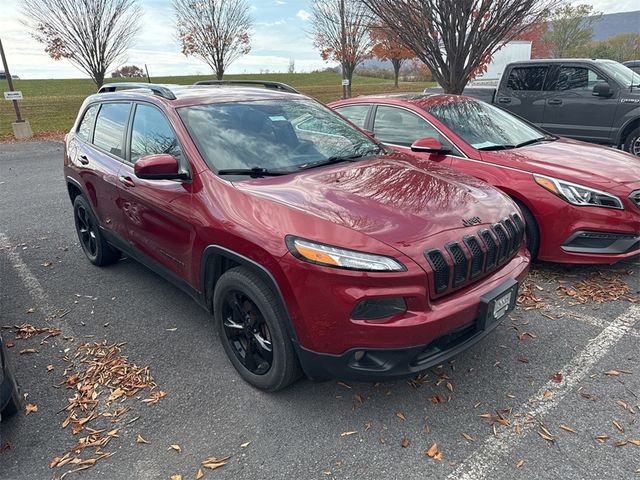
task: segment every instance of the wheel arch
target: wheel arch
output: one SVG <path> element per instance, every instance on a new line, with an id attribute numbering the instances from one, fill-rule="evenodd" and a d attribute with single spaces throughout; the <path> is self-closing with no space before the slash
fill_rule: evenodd
<path id="1" fill-rule="evenodd" d="M 205 248 L 202 256 L 200 282 L 203 301 L 208 310 L 212 311 L 213 293 L 218 280 L 227 270 L 238 266 L 242 266 L 248 269 L 255 274 L 272 290 L 285 314 L 285 321 L 289 336 L 294 345 L 297 350 L 299 344 L 290 313 L 281 290 L 272 273 L 262 265 L 251 259 L 243 255 L 224 247 L 217 245 L 210 245 Z"/>
<path id="2" fill-rule="evenodd" d="M 66 184 L 69 197 L 72 204 L 74 203 L 76 197 L 83 194 L 82 186 L 79 182 L 71 177 L 66 177 Z"/>
<path id="3" fill-rule="evenodd" d="M 618 147 L 622 148 L 627 137 L 632 131 L 640 126 L 640 116 L 632 119 L 626 122 L 620 130 L 616 144 Z"/>

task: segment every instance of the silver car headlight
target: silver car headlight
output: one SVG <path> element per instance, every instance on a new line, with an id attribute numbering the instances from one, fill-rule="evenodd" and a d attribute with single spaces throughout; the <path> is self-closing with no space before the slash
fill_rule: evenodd
<path id="1" fill-rule="evenodd" d="M 537 184 L 574 205 L 579 206 L 592 206 L 624 210 L 624 206 L 620 198 L 614 195 L 596 189 L 554 178 L 546 176 L 534 174 L 534 178 Z"/>

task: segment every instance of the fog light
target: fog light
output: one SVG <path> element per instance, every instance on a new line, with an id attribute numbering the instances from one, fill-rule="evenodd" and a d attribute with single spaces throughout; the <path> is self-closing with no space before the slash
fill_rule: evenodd
<path id="1" fill-rule="evenodd" d="M 356 351 L 354 354 L 354 359 L 355 361 L 359 361 L 362 360 L 365 355 L 365 351 Z"/>
<path id="2" fill-rule="evenodd" d="M 405 312 L 407 308 L 404 298 L 381 298 L 377 299 L 369 299 L 361 301 L 356 307 L 351 315 L 354 320 L 372 320 L 385 318 Z"/>

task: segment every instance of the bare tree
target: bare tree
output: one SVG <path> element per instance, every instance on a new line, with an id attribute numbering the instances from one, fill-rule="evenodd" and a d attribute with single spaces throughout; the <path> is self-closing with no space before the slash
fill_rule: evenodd
<path id="1" fill-rule="evenodd" d="M 312 24 L 315 46 L 319 49 L 324 60 L 335 60 L 341 64 L 343 80 L 348 80 L 348 85 L 344 85 L 343 94 L 345 98 L 350 97 L 353 74 L 357 66 L 371 55 L 372 42 L 369 34 L 370 16 L 366 7 L 360 0 L 314 0 L 312 7 Z"/>
<path id="2" fill-rule="evenodd" d="M 209 65 L 215 73 L 218 80 L 223 79 L 225 71 L 234 61 L 250 52 L 250 31 L 252 27 L 252 20 L 249 14 L 249 6 L 246 0 L 172 0 L 177 21 L 177 35 L 184 54 L 195 56 Z"/>
<path id="3" fill-rule="evenodd" d="M 558 0 L 362 0 L 381 21 L 389 27 L 395 29 L 400 40 L 406 47 L 415 52 L 416 56 L 429 67 L 434 77 L 447 93 L 460 94 L 463 90 L 473 73 L 498 48 L 527 29 L 529 25 L 537 21 L 547 13 L 548 9 L 558 4 Z"/>
<path id="4" fill-rule="evenodd" d="M 575 55 L 577 50 L 585 47 L 591 42 L 593 35 L 593 27 L 600 19 L 603 13 L 594 11 L 593 6 L 586 4 L 573 5 L 566 3 L 553 11 L 549 17 L 549 23 L 550 27 L 544 36 L 544 41 L 551 46 L 551 53 L 553 57 L 560 58 Z"/>
<path id="5" fill-rule="evenodd" d="M 110 67 L 122 62 L 139 29 L 139 22 L 142 12 L 137 0 L 22 0 L 23 23 L 32 30 L 32 37 L 45 46 L 45 52 L 55 60 L 64 58 L 89 75 L 98 87 L 102 86 L 106 73 Z"/>

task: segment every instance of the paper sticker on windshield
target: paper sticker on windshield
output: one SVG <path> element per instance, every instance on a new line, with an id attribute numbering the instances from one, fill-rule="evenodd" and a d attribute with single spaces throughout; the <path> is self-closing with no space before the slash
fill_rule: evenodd
<path id="1" fill-rule="evenodd" d="M 279 121 L 287 121 L 287 119 L 283 116 L 269 116 L 270 120 L 274 122 Z"/>

